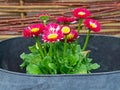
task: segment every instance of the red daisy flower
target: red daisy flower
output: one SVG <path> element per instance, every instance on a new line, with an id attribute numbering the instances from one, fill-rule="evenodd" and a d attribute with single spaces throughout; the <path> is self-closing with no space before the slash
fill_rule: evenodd
<path id="1" fill-rule="evenodd" d="M 69 21 L 67 22 L 75 22 L 76 20 L 76 18 L 74 17 L 70 17 L 66 19 Z"/>
<path id="2" fill-rule="evenodd" d="M 79 36 L 78 32 L 75 30 L 71 30 L 71 31 L 67 36 L 67 42 L 72 42 L 76 40 Z"/>
<path id="3" fill-rule="evenodd" d="M 68 35 L 70 33 L 71 29 L 69 26 L 62 26 L 61 30 L 64 35 Z"/>
<path id="4" fill-rule="evenodd" d="M 26 38 L 33 36 L 32 35 L 31 30 L 30 32 L 29 27 L 25 28 L 23 32 L 23 36 Z"/>
<path id="5" fill-rule="evenodd" d="M 75 17 L 71 17 L 59 16 L 57 19 L 58 22 L 63 23 L 68 23 L 76 21 L 76 18 Z"/>
<path id="6" fill-rule="evenodd" d="M 57 21 L 62 23 L 67 22 L 67 18 L 63 16 L 58 16 L 60 17 L 57 17 L 56 21 L 57 19 Z"/>
<path id="7" fill-rule="evenodd" d="M 55 23 L 51 23 L 52 24 L 48 24 L 46 27 L 46 31 L 44 33 L 42 38 L 44 42 L 49 42 L 47 43 L 52 42 L 56 42 L 62 39 L 63 39 L 63 33 L 62 33 L 59 25 Z"/>
<path id="8" fill-rule="evenodd" d="M 88 18 L 90 15 L 90 13 L 87 9 L 83 8 L 75 8 L 73 11 L 73 15 L 78 18 Z"/>
<path id="9" fill-rule="evenodd" d="M 86 19 L 84 22 L 85 26 L 91 30 L 95 32 L 99 32 L 101 28 L 100 24 L 97 20 L 91 19 Z"/>
<path id="10" fill-rule="evenodd" d="M 44 25 L 40 23 L 41 24 L 33 24 L 26 28 L 25 28 L 23 33 L 24 37 L 38 36 L 42 33 L 43 33 L 44 29 L 45 29 Z"/>

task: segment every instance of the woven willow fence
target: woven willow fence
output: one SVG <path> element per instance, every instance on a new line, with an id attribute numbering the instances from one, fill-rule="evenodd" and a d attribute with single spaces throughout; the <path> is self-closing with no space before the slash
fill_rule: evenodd
<path id="1" fill-rule="evenodd" d="M 71 11 L 75 8 L 78 7 L 82 7 L 86 8 L 92 12 L 92 16 L 91 17 L 96 19 L 99 20 L 102 26 L 102 31 L 98 34 L 107 34 L 111 35 L 120 36 L 120 0 L 0 0 L 0 37 L 1 39 L 8 38 L 15 36 L 21 35 L 24 28 L 29 25 L 33 23 L 39 23 L 40 21 L 38 17 L 38 14 L 44 12 L 44 13 L 46 12 L 50 14 L 51 16 L 51 20 L 56 18 L 58 16 L 64 15 L 68 16 L 72 15 Z M 86 32 L 83 27 L 83 31 L 82 29 L 81 33 L 86 33 Z M 73 26 L 75 29 L 77 25 L 74 24 Z"/>

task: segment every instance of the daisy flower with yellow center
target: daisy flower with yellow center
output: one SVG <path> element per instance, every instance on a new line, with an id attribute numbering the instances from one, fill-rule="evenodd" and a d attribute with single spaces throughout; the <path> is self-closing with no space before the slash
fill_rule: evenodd
<path id="1" fill-rule="evenodd" d="M 44 42 L 49 42 L 47 43 L 52 42 L 56 42 L 61 40 L 62 38 L 63 40 L 63 34 L 61 30 L 59 25 L 55 23 L 52 23 L 47 25 L 44 33 L 42 38 Z"/>
<path id="2" fill-rule="evenodd" d="M 33 24 L 24 29 L 23 33 L 24 37 L 27 37 L 38 36 L 43 33 L 44 29 L 45 29 L 44 25 L 40 23 L 41 24 Z"/>
<path id="3" fill-rule="evenodd" d="M 62 26 L 61 30 L 64 35 L 68 35 L 69 34 L 71 30 L 69 26 Z"/>
<path id="4" fill-rule="evenodd" d="M 89 29 L 95 32 L 99 32 L 101 28 L 100 24 L 97 20 L 91 19 L 86 19 L 84 22 L 85 26 Z"/>
<path id="5" fill-rule="evenodd" d="M 67 36 L 67 42 L 72 42 L 76 40 L 79 36 L 77 31 L 75 30 L 71 30 L 71 31 Z"/>
<path id="6" fill-rule="evenodd" d="M 83 8 L 75 8 L 73 11 L 73 15 L 78 18 L 88 18 L 90 15 L 90 13 L 87 9 Z"/>

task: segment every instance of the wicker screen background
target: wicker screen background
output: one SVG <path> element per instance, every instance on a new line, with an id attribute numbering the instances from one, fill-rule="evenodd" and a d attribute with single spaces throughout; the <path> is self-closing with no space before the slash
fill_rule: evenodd
<path id="1" fill-rule="evenodd" d="M 99 20 L 102 26 L 102 31 L 99 33 L 97 34 L 104 34 L 118 36 L 120 37 L 120 0 L 0 0 L 0 39 L 3 39 L 12 37 L 20 35 L 22 35 L 22 32 L 25 27 L 33 23 L 38 23 L 40 22 L 38 16 L 39 13 L 46 12 L 51 14 L 51 16 L 52 20 L 50 21 L 54 20 L 56 17 L 65 14 L 63 15 L 69 16 L 73 14 L 71 12 L 74 8 L 79 7 L 84 7 L 91 11 L 92 15 L 91 17 L 96 19 Z M 83 31 L 82 29 L 81 33 L 86 33 L 86 32 L 83 27 Z M 71 26 L 74 28 L 78 28 L 76 27 L 77 25 L 75 24 Z"/>

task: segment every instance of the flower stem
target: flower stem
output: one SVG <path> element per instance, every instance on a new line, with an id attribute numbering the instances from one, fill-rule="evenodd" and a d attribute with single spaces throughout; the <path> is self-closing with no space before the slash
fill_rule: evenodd
<path id="1" fill-rule="evenodd" d="M 39 50 L 42 57 L 43 58 L 44 58 L 44 54 L 42 50 L 42 47 L 40 42 L 39 37 L 35 37 L 37 45 L 38 45 Z"/>
<path id="2" fill-rule="evenodd" d="M 80 34 L 80 30 L 82 29 L 81 25 L 83 21 L 83 19 L 79 19 L 78 28 L 78 34 Z M 76 46 L 78 43 L 78 39 L 76 39 Z"/>
<path id="3" fill-rule="evenodd" d="M 53 44 L 51 42 L 50 44 L 49 54 L 52 58 L 52 51 L 53 53 L 52 48 Z"/>
<path id="4" fill-rule="evenodd" d="M 46 56 L 47 53 L 47 49 L 46 48 L 47 44 L 46 46 L 47 43 L 44 42 L 43 46 L 44 44 L 44 53 Z"/>
<path id="5" fill-rule="evenodd" d="M 83 19 L 79 19 L 78 28 L 78 34 L 79 34 L 81 29 L 82 29 L 81 25 L 83 21 Z"/>
<path id="6" fill-rule="evenodd" d="M 56 43 L 54 43 L 53 46 L 54 58 L 57 56 L 56 45 Z"/>
<path id="7" fill-rule="evenodd" d="M 44 25 L 46 26 L 47 22 L 46 20 L 43 20 Z"/>
<path id="8" fill-rule="evenodd" d="M 63 55 L 64 57 L 66 52 L 67 46 L 67 35 L 65 35 L 64 46 L 64 50 Z"/>
<path id="9" fill-rule="evenodd" d="M 47 53 L 46 49 L 47 45 L 46 42 L 44 42 L 44 50 L 45 56 Z M 44 27 L 45 25 L 46 27 L 47 21 L 48 20 L 43 20 Z"/>
<path id="10" fill-rule="evenodd" d="M 82 50 L 84 51 L 84 49 L 85 51 L 89 40 L 91 30 L 89 30 L 86 37 L 84 45 Z"/>

